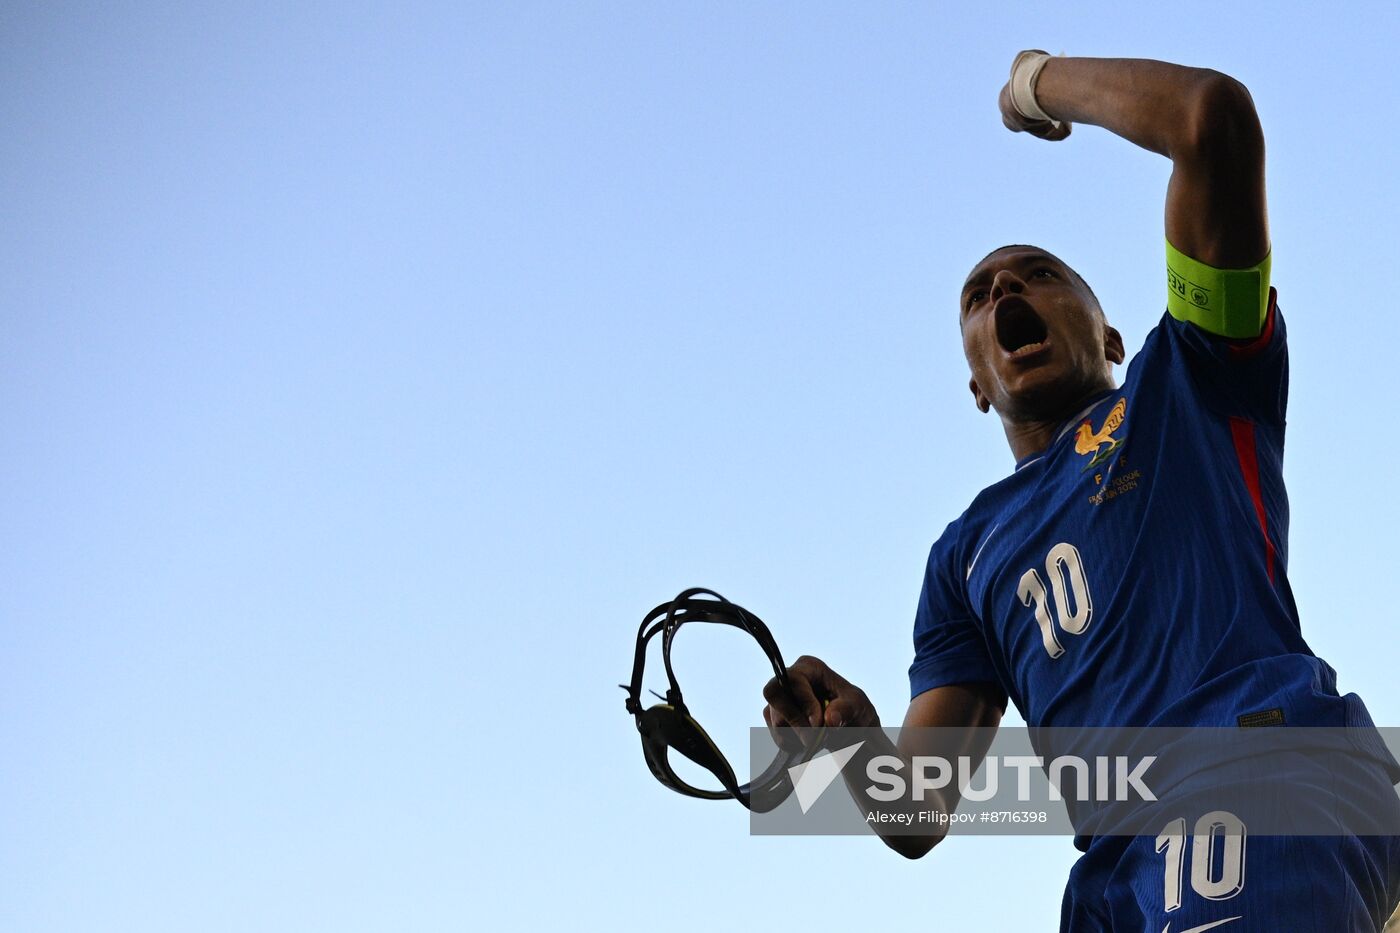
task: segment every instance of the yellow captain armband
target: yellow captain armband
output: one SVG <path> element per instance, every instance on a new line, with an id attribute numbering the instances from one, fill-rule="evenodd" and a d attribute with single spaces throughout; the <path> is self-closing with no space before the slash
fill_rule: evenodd
<path id="1" fill-rule="evenodd" d="M 1190 322 L 1215 335 L 1231 338 L 1251 338 L 1261 333 L 1267 312 L 1270 283 L 1271 253 L 1255 266 L 1245 269 L 1218 269 L 1188 257 L 1167 242 L 1168 311 L 1179 320 Z"/>

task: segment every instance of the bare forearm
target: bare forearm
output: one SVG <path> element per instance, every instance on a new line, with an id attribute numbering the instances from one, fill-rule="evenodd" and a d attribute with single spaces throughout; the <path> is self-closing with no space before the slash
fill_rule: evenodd
<path id="1" fill-rule="evenodd" d="M 1141 59 L 1052 58 L 1045 63 L 1034 90 L 1039 106 L 1057 120 L 1097 125 L 1149 150 L 1169 157 L 1174 164 L 1166 204 L 1166 238 L 1185 254 L 1220 268 L 1247 268 L 1261 261 L 1269 250 L 1264 172 L 1264 135 L 1249 92 L 1239 81 L 1215 71 Z"/>
<path id="2" fill-rule="evenodd" d="M 843 771 L 846 785 L 857 808 L 886 845 L 903 856 L 913 859 L 922 857 L 947 835 L 947 822 L 929 819 L 930 813 L 948 813 L 946 797 L 936 791 L 922 792 L 915 789 L 916 781 L 905 781 L 905 793 L 892 800 L 881 800 L 872 796 L 870 778 L 872 761 L 878 758 L 903 761 L 902 774 L 910 774 L 911 756 L 902 753 L 883 731 L 877 728 L 863 731 L 865 741 Z"/>
<path id="3" fill-rule="evenodd" d="M 939 687 L 921 694 L 911 702 L 896 744 L 878 727 L 860 738 L 868 738 L 844 772 L 853 799 L 862 813 L 878 816 L 873 825 L 887 846 L 908 858 L 920 858 L 946 837 L 948 825 L 945 818 L 958 808 L 960 797 L 956 784 L 935 785 L 925 780 L 923 762 L 956 762 L 967 758 L 974 772 L 988 752 L 1006 700 L 998 687 L 980 682 Z M 886 755 L 883 777 L 871 770 L 872 760 Z M 892 762 L 902 778 L 902 792 L 893 792 L 900 782 L 889 769 Z M 865 723 L 878 726 L 878 719 Z"/>
<path id="4" fill-rule="evenodd" d="M 1036 87 L 1036 99 L 1045 110 L 1057 119 L 1100 126 L 1142 147 L 1174 159 L 1193 154 L 1218 125 L 1222 110 L 1252 111 L 1247 92 L 1237 81 L 1215 71 L 1143 59 L 1051 58 L 1041 72 Z"/>

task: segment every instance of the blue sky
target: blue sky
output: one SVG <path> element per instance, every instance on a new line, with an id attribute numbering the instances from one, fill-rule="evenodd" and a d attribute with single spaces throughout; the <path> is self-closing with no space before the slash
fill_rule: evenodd
<path id="1" fill-rule="evenodd" d="M 1310 642 L 1385 724 L 1400 723 L 1391 616 L 1395 370 L 1390 245 L 1397 241 L 1394 125 L 1383 111 L 1399 29 L 1393 7 L 1173 3 L 1169 16 L 1112 4 L 999 4 L 988 12 L 937 4 L 520 4 L 6 5 L 0 21 L 0 456 L 5 464 L 0 561 L 0 925 L 15 930 L 613 929 L 707 930 L 846 918 L 963 929 L 1052 929 L 1073 850 L 1068 840 L 959 839 L 910 864 L 868 839 L 751 838 L 740 806 L 681 799 L 650 779 L 620 693 L 641 613 L 688 585 L 708 585 L 764 616 L 787 654 L 816 653 L 869 692 L 888 723 L 903 716 L 913 608 L 929 543 L 981 488 L 1012 468 L 999 427 L 972 407 L 955 324 L 957 287 L 975 259 L 1000 242 L 1041 242 L 1078 267 L 1134 348 L 1163 310 L 1161 217 L 1168 163 L 1089 127 L 1054 146 L 1004 131 L 994 101 L 1017 49 L 1160 58 L 1222 69 L 1249 84 L 1267 132 L 1274 271 L 1293 346 L 1287 478 L 1292 496 L 1291 578 Z M 698 716 L 738 756 L 760 715 L 763 658 L 737 634 L 687 631 L 680 669 Z"/>

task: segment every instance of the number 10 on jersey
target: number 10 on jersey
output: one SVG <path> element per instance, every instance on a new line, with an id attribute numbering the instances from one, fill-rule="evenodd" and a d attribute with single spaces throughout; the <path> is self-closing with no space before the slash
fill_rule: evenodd
<path id="1" fill-rule="evenodd" d="M 1032 609 L 1041 633 L 1045 649 L 1052 659 L 1060 657 L 1065 650 L 1055 629 L 1074 635 L 1081 635 L 1089 628 L 1093 612 L 1092 599 L 1079 551 L 1073 545 L 1061 542 L 1050 549 L 1045 560 L 1045 574 L 1049 581 L 1048 587 L 1036 568 L 1029 569 L 1020 578 L 1017 594 L 1023 605 Z M 1050 605 L 1053 598 L 1054 618 Z"/>

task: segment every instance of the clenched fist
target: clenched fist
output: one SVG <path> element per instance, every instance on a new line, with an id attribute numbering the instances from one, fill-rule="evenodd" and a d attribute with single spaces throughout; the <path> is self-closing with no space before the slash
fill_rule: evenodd
<path id="1" fill-rule="evenodd" d="M 1018 68 L 1024 72 L 1016 91 L 1021 97 L 1025 110 L 1033 113 L 1039 105 L 1035 99 L 1034 84 L 1040 70 L 1045 66 L 1036 62 L 1046 63 L 1048 55 L 1040 50 L 1029 50 L 1019 53 L 1012 66 L 1012 76 L 1000 91 L 998 102 L 1004 125 L 1013 132 L 1027 132 L 1036 137 L 1050 141 L 1058 141 L 1070 135 L 1072 125 L 1067 121 L 1056 121 L 1026 116 L 1015 104 L 1013 85 L 1017 80 Z"/>
<path id="2" fill-rule="evenodd" d="M 791 733 L 780 731 L 793 727 L 801 738 L 806 727 L 823 726 L 834 728 L 845 726 L 878 727 L 880 723 L 876 711 L 864 691 L 847 681 L 818 658 L 803 656 L 787 669 L 786 687 L 775 677 L 768 682 L 763 691 L 768 704 L 763 711 L 765 721 L 781 746 Z"/>

